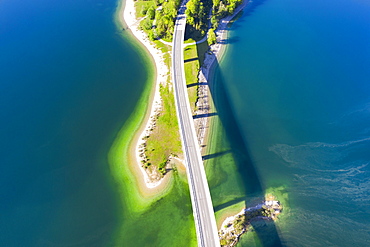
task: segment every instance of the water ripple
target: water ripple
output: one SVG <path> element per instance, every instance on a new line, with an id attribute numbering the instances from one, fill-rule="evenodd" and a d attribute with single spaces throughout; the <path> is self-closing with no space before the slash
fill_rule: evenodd
<path id="1" fill-rule="evenodd" d="M 325 200 L 336 201 L 344 200 L 347 202 L 356 202 L 359 206 L 370 205 L 370 162 L 360 155 L 356 155 L 370 139 L 370 138 L 362 138 L 362 139 L 344 142 L 336 144 L 318 142 L 302 144 L 303 145 L 292 146 L 285 144 L 276 144 L 269 149 L 281 158 L 286 166 L 296 169 L 294 176 L 295 192 L 302 196 L 317 197 L 321 198 Z"/>

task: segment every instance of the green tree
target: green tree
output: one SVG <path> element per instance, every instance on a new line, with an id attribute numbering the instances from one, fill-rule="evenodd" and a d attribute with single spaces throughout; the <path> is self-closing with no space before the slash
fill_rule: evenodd
<path id="1" fill-rule="evenodd" d="M 212 15 L 211 20 L 212 27 L 215 29 L 218 27 L 218 23 L 219 21 L 215 15 Z"/>
<path id="2" fill-rule="evenodd" d="M 140 25 L 144 30 L 148 30 L 152 29 L 152 25 L 153 21 L 149 18 L 145 18 L 145 19 L 141 21 Z"/>
<path id="3" fill-rule="evenodd" d="M 195 26 L 195 17 L 196 13 L 199 9 L 199 0 L 190 0 L 186 5 L 187 8 L 185 12 L 187 19 L 187 23 L 193 26 Z"/>
<path id="4" fill-rule="evenodd" d="M 212 27 L 211 29 L 209 29 L 208 33 L 207 37 L 208 35 L 207 40 L 209 45 L 215 44 L 217 41 L 217 39 L 215 31 Z"/>
<path id="5" fill-rule="evenodd" d="M 154 41 L 155 40 L 155 36 L 154 35 L 153 30 L 150 30 L 148 36 L 149 36 L 149 40 Z"/>
<path id="6" fill-rule="evenodd" d="M 187 23 L 191 25 L 196 29 L 199 30 L 202 28 L 203 24 L 203 20 L 206 15 L 205 10 L 203 3 L 199 0 L 191 0 L 186 4 L 187 8 L 185 12 L 185 13 L 187 16 Z"/>
<path id="7" fill-rule="evenodd" d="M 218 7 L 220 3 L 220 0 L 213 0 L 213 5 L 214 7 Z"/>
<path id="8" fill-rule="evenodd" d="M 157 29 L 156 27 L 158 37 L 164 37 L 171 38 L 174 30 L 174 24 L 173 19 L 169 16 L 167 15 L 163 15 L 159 20 L 157 18 Z"/>
<path id="9" fill-rule="evenodd" d="M 157 4 L 162 4 L 162 8 L 159 10 L 155 10 L 153 7 L 153 10 L 149 9 L 148 8 L 147 15 L 150 18 L 154 18 L 154 20 L 155 26 L 153 32 L 153 37 L 162 38 L 166 38 L 171 39 L 173 34 L 174 28 L 175 19 L 177 15 L 177 10 L 179 6 L 180 2 L 180 0 L 168 0 L 164 1 L 162 0 L 158 0 L 160 1 L 155 1 L 159 3 Z M 154 17 L 153 16 L 153 11 L 154 13 Z"/>
<path id="10" fill-rule="evenodd" d="M 148 9 L 146 5 L 143 5 L 141 9 L 141 12 L 144 16 L 147 12 L 147 8 Z"/>
<path id="11" fill-rule="evenodd" d="M 176 1 L 168 1 L 170 2 L 166 2 L 163 6 L 163 9 L 164 13 L 170 17 L 174 20 L 175 20 L 177 14 L 177 10 L 178 4 L 177 6 Z"/>
<path id="12" fill-rule="evenodd" d="M 155 9 L 152 5 L 147 11 L 147 18 L 151 19 L 149 20 L 154 20 L 155 16 Z"/>

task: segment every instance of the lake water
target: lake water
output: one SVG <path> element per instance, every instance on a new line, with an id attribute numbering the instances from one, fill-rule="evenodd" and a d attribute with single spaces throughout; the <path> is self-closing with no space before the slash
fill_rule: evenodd
<path id="1" fill-rule="evenodd" d="M 135 200 L 136 185 L 121 168 L 127 167 L 126 146 L 141 116 L 128 120 L 135 108 L 137 113 L 145 111 L 148 82 L 152 73 L 148 60 L 127 38 L 127 34 L 118 32 L 113 20 L 116 4 L 115 0 L 31 0 L 2 0 L 0 4 L 0 204 L 0 244 L 6 246 L 195 246 L 195 231 L 188 188 L 183 175 L 175 174 L 170 188 L 164 195 L 148 199 L 144 206 Z M 255 231 L 242 238 L 240 246 L 369 246 L 369 132 L 370 55 L 369 2 L 362 0 L 336 1 L 268 0 L 261 2 L 256 1 L 232 28 L 228 51 L 218 71 L 213 91 L 224 131 L 217 131 L 207 168 L 216 214 L 239 202 L 247 205 L 267 191 L 276 194 L 284 203 L 285 209 L 281 220 L 275 224 L 254 224 Z"/>
<path id="2" fill-rule="evenodd" d="M 116 1 L 84 0 L 68 0 L 58 1 L 34 0 L 30 1 L 6 0 L 0 2 L 0 167 L 0 246 L 49 246 L 57 244 L 61 246 L 103 246 L 111 241 L 113 233 L 120 223 L 118 216 L 122 208 L 117 190 L 113 181 L 107 160 L 107 154 L 118 131 L 131 114 L 144 88 L 148 75 L 143 57 L 117 33 L 113 18 L 116 7 Z"/>
<path id="3" fill-rule="evenodd" d="M 265 223 L 256 226 L 255 232 L 247 234 L 242 240 L 240 246 L 370 246 L 370 240 L 370 127 L 370 2 L 360 0 L 333 1 L 273 0 L 260 1 L 256 0 L 236 23 L 231 27 L 229 47 L 217 73 L 213 92 L 218 100 L 218 113 L 226 131 L 218 137 L 214 150 L 216 158 L 210 161 L 212 169 L 223 176 L 212 179 L 212 194 L 217 210 L 245 199 L 245 204 L 266 192 L 273 192 L 285 202 L 286 209 L 281 220 L 274 224 Z"/>
<path id="4" fill-rule="evenodd" d="M 0 246 L 196 246 L 195 230 L 188 187 L 185 175 L 174 175 L 169 189 L 163 194 L 144 199 L 140 198 L 136 182 L 129 170 L 128 145 L 147 108 L 149 93 L 153 80 L 153 66 L 142 48 L 133 43 L 128 31 L 118 31 L 114 17 L 117 6 L 117 0 L 51 0 L 6 0 L 0 2 L 0 119 L 0 222 Z"/>

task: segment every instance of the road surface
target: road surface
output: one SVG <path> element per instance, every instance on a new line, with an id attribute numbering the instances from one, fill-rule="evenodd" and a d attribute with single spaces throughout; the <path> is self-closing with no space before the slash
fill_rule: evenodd
<path id="1" fill-rule="evenodd" d="M 174 85 L 175 97 L 177 113 L 180 129 L 180 133 L 185 159 L 187 173 L 196 228 L 198 246 L 203 247 L 218 247 L 220 246 L 216 223 L 209 189 L 202 160 L 191 111 L 188 96 L 184 72 L 184 66 L 183 49 L 185 26 L 186 25 L 185 6 L 186 0 L 181 5 L 176 21 L 173 40 L 172 51 L 172 77 Z"/>

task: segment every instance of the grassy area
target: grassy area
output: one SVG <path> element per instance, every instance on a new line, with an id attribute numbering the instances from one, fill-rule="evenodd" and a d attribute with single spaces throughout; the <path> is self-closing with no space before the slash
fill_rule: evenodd
<path id="1" fill-rule="evenodd" d="M 178 8 L 180 4 L 180 0 L 173 0 L 169 1 L 161 0 L 135 0 L 136 18 L 142 19 L 139 27 L 147 31 L 149 39 L 153 41 L 159 38 L 165 39 L 167 41 L 171 41 L 174 29 L 175 20 L 177 15 Z"/>
<path id="2" fill-rule="evenodd" d="M 193 40 L 195 39 L 189 38 L 184 40 L 184 44 L 187 44 L 194 43 L 197 41 Z"/>
<path id="3" fill-rule="evenodd" d="M 173 92 L 170 85 L 170 74 L 168 74 L 167 85 L 160 85 L 160 93 L 162 100 L 162 111 L 156 120 L 156 124 L 150 135 L 146 141 L 146 149 L 145 154 L 147 158 L 147 162 L 143 164 L 146 167 L 155 167 L 160 173 L 164 174 L 165 170 L 164 168 L 167 163 L 168 159 L 171 155 L 175 156 L 179 156 L 182 151 L 181 141 L 180 137 Z M 172 48 L 157 40 L 153 41 L 153 42 L 158 49 L 161 50 L 164 55 L 164 62 L 170 69 L 171 59 L 169 52 Z M 145 15 L 142 10 L 147 9 L 151 6 L 156 6 L 155 1 L 136 1 L 135 6 L 137 10 L 137 18 L 146 16 Z M 149 35 L 150 30 L 142 30 Z"/>
<path id="4" fill-rule="evenodd" d="M 148 109 L 148 100 L 152 91 L 155 81 L 155 69 L 149 54 L 136 41 L 133 46 L 143 58 L 149 76 L 141 97 L 132 114 L 118 133 L 110 150 L 108 156 L 109 163 L 121 204 L 116 206 L 117 214 L 116 222 L 114 222 L 116 231 L 112 234 L 111 241 L 106 246 L 163 246 L 196 247 L 197 242 L 194 219 L 192 213 L 190 198 L 189 189 L 185 176 L 179 172 L 174 173 L 166 188 L 162 191 L 144 192 L 139 187 L 141 179 L 136 174 L 134 167 L 136 167 L 135 142 L 134 136 L 143 124 L 145 115 Z M 117 15 L 121 16 L 122 10 L 122 2 L 119 2 L 120 5 L 117 10 Z M 123 29 L 119 22 L 118 30 Z"/>
<path id="5" fill-rule="evenodd" d="M 182 148 L 180 138 L 173 91 L 170 82 L 170 76 L 168 76 L 167 85 L 161 85 L 160 92 L 162 99 L 162 111 L 157 119 L 155 127 L 147 140 L 146 149 L 145 153 L 148 160 L 145 166 L 155 166 L 160 173 L 165 173 L 164 167 L 167 163 L 168 159 L 171 155 L 178 156 L 182 153 Z M 198 75 L 199 69 L 204 60 L 204 55 L 208 48 L 207 41 L 200 44 L 188 46 L 184 52 L 185 66 L 185 74 L 187 85 L 195 85 L 190 87 L 189 88 L 189 99 L 193 112 L 196 108 L 198 84 Z M 170 68 L 171 64 L 171 58 L 168 52 L 172 48 L 158 41 L 154 41 L 155 45 L 165 54 L 164 56 L 166 65 Z"/>
<path id="6" fill-rule="evenodd" d="M 147 140 L 146 153 L 147 158 L 148 156 L 148 163 L 145 165 L 155 165 L 161 173 L 165 173 L 164 168 L 166 165 L 168 159 L 170 155 L 177 156 L 180 154 L 182 149 L 180 140 L 178 123 L 175 106 L 175 102 L 173 92 L 168 86 L 161 86 L 160 91 L 162 99 L 162 111 L 157 120 L 157 124 L 153 131 Z"/>
<path id="7" fill-rule="evenodd" d="M 191 109 L 193 113 L 195 112 L 196 108 L 197 97 L 198 85 L 198 76 L 200 65 L 197 52 L 196 45 L 190 45 L 185 48 L 184 53 L 184 64 L 186 83 L 188 86 L 188 92 Z"/>
<path id="8" fill-rule="evenodd" d="M 162 111 L 156 121 L 156 125 L 152 132 L 146 141 L 146 148 L 145 155 L 148 159 L 144 165 L 146 167 L 153 166 L 157 168 L 160 173 L 166 173 L 164 168 L 167 163 L 169 156 L 173 155 L 178 156 L 182 153 L 182 149 L 179 132 L 173 91 L 169 74 L 167 81 L 167 85 L 161 85 L 160 92 L 162 100 Z M 204 59 L 204 54 L 208 48 L 207 42 L 203 42 L 202 44 L 192 45 L 187 47 L 184 52 L 185 66 L 185 74 L 187 85 L 191 85 L 188 92 L 192 111 L 195 112 L 196 108 L 198 85 L 198 75 L 199 69 Z M 135 6 L 137 10 L 137 17 L 140 18 L 145 16 L 146 10 L 152 6 L 156 6 L 155 0 L 147 1 L 140 0 L 135 2 Z M 165 64 L 170 68 L 171 64 L 171 57 L 169 52 L 172 48 L 155 39 L 154 43 L 157 48 L 163 52 Z M 150 30 L 144 30 L 149 36 Z M 187 40 L 187 42 L 194 42 L 194 40 Z"/>
<path id="9" fill-rule="evenodd" d="M 188 90 L 189 100 L 193 114 L 196 109 L 196 104 L 198 97 L 197 93 L 199 85 L 198 84 L 198 76 L 199 70 L 204 61 L 205 53 L 208 49 L 208 45 L 207 42 L 202 42 L 204 43 L 194 45 L 190 45 L 185 48 L 184 53 L 184 66 L 186 82 L 188 86 Z"/>
<path id="10" fill-rule="evenodd" d="M 146 14 L 146 10 L 148 10 L 152 5 L 155 8 L 157 8 L 156 4 L 154 0 L 150 0 L 152 1 L 135 1 L 136 14 L 136 18 L 141 18 L 145 16 Z"/>
<path id="11" fill-rule="evenodd" d="M 164 55 L 164 61 L 168 68 L 170 69 L 171 67 L 171 57 L 169 52 L 172 48 L 165 44 L 164 44 L 160 41 L 154 41 L 155 44 L 157 48 L 161 50 Z M 170 80 L 167 81 L 170 82 Z"/>

